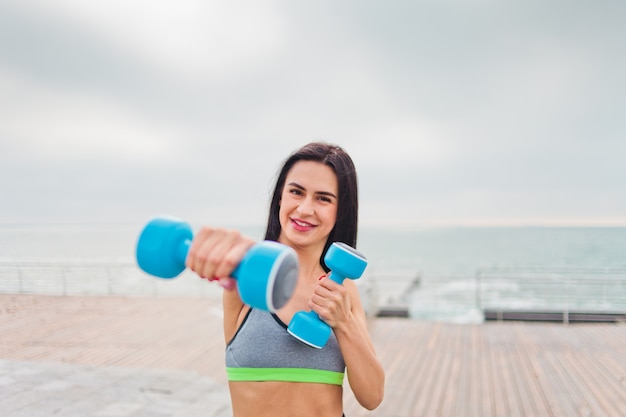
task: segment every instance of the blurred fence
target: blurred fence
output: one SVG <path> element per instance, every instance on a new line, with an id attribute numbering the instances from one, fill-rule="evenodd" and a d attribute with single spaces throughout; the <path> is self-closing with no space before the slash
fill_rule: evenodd
<path id="1" fill-rule="evenodd" d="M 0 293 L 17 294 L 66 295 L 111 295 L 130 296 L 134 295 L 153 296 L 211 296 L 220 297 L 221 291 L 193 274 L 186 271 L 174 279 L 161 279 L 150 276 L 144 273 L 133 263 L 115 262 L 23 261 L 0 261 Z"/>
<path id="2" fill-rule="evenodd" d="M 626 270 L 617 269 L 569 268 L 492 268 L 478 270 L 476 274 L 476 300 L 477 308 L 485 312 L 486 317 L 492 319 L 521 318 L 525 316 L 529 319 L 534 318 L 538 320 L 557 320 L 566 322 L 574 320 L 587 321 L 602 321 L 603 317 L 626 314 Z"/>
<path id="3" fill-rule="evenodd" d="M 203 296 L 221 299 L 222 289 L 217 285 L 198 278 L 196 274 L 186 270 L 175 279 L 162 279 L 153 277 L 140 270 L 137 265 L 131 262 L 109 261 L 14 261 L 0 260 L 0 294 L 76 295 L 104 296 L 108 295 L 127 296 Z M 363 297 L 363 303 L 368 314 L 374 315 L 378 304 L 379 294 L 364 279 L 357 282 Z M 389 295 L 387 302 L 400 302 L 393 297 L 404 292 L 401 279 L 396 285 L 385 286 L 385 293 Z"/>
<path id="4" fill-rule="evenodd" d="M 605 315 L 626 315 L 626 269 L 517 268 L 480 268 L 474 276 L 429 276 L 409 271 L 366 272 L 363 278 L 357 281 L 366 311 L 370 314 L 407 316 L 420 319 L 454 322 L 480 322 L 486 319 L 532 319 L 555 320 L 567 322 L 572 318 L 590 319 L 592 313 L 598 321 Z M 188 270 L 175 279 L 158 279 L 145 274 L 133 263 L 118 262 L 0 261 L 0 294 L 82 295 L 157 296 L 203 296 L 221 298 L 221 287 L 200 279 Z"/>
<path id="5" fill-rule="evenodd" d="M 434 276 L 424 275 L 412 280 L 409 273 L 389 275 L 376 275 L 372 277 L 377 289 L 388 287 L 399 289 L 404 287 L 404 292 L 386 298 L 391 307 L 385 305 L 385 299 L 379 299 L 384 304 L 378 308 L 394 312 L 394 302 L 405 306 L 408 316 L 421 319 L 460 322 L 480 322 L 486 319 L 514 319 L 564 321 L 613 321 L 626 315 L 626 269 L 602 269 L 546 268 L 485 268 L 477 270 L 474 276 Z"/>

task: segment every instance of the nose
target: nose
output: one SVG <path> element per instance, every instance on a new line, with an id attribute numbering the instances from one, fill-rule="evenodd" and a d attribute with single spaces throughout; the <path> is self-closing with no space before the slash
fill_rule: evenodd
<path id="1" fill-rule="evenodd" d="M 298 213 L 302 215 L 312 215 L 314 212 L 314 207 L 313 202 L 311 199 L 307 198 L 303 200 L 302 200 L 298 206 L 297 209 Z"/>

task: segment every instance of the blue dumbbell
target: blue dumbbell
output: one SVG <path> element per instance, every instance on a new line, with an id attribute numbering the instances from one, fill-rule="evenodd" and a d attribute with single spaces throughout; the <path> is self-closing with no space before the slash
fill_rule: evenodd
<path id="1" fill-rule="evenodd" d="M 294 250 L 286 245 L 271 241 L 263 241 L 251 247 L 231 276 L 236 279 L 239 294 L 243 302 L 253 307 L 273 312 L 285 305 L 292 295 L 298 279 L 298 259 Z M 185 269 L 185 263 L 193 235 L 191 227 L 181 220 L 165 217 L 157 217 L 146 224 L 137 241 L 136 254 L 137 263 L 143 271 L 160 278 L 175 278 Z"/>
<path id="2" fill-rule="evenodd" d="M 334 242 L 329 248 L 324 258 L 325 263 L 331 270 L 329 278 L 342 285 L 344 278 L 354 279 L 358 279 L 364 271 L 367 265 L 367 261 L 365 257 L 355 249 L 344 243 L 338 242 Z M 294 315 L 288 326 L 288 332 L 297 339 L 315 348 L 320 349 L 324 347 L 330 336 L 331 332 L 330 326 L 320 319 L 318 315 L 312 311 L 307 312 L 301 311 Z"/>

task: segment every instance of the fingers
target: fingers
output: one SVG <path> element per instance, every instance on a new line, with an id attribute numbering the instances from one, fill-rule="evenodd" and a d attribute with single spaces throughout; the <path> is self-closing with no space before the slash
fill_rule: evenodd
<path id="1" fill-rule="evenodd" d="M 223 287 L 224 289 L 232 291 L 236 288 L 236 282 L 234 279 L 230 278 L 221 278 L 217 281 L 219 281 L 219 285 Z"/>
<path id="2" fill-rule="evenodd" d="M 203 278 L 211 280 L 229 277 L 245 255 L 246 251 L 255 243 L 251 239 L 241 235 L 238 231 L 203 227 L 196 234 L 190 247 L 186 261 L 186 266 Z M 227 288 L 232 288 L 234 283 L 232 280 L 225 280 L 219 284 Z"/>
<path id="3" fill-rule="evenodd" d="M 322 279 L 316 288 L 313 295 L 310 300 L 309 307 L 319 315 L 319 317 L 332 327 L 349 316 L 351 307 L 348 292 L 345 287 L 329 279 Z"/>
<path id="4" fill-rule="evenodd" d="M 200 277 L 212 279 L 215 275 L 215 272 L 221 262 L 224 255 L 231 245 L 234 238 L 233 233 L 222 229 L 214 229 L 207 227 L 203 227 L 196 235 L 193 240 L 188 254 L 187 261 L 188 267 L 198 274 Z"/>

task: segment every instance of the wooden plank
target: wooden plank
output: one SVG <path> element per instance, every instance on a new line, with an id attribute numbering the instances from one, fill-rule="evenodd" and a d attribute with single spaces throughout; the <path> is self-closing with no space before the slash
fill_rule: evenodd
<path id="1" fill-rule="evenodd" d="M 439 359 L 433 361 L 431 367 L 433 372 L 432 383 L 432 394 L 430 397 L 430 401 L 426 401 L 424 409 L 417 415 L 436 416 L 443 415 L 443 408 L 445 401 L 445 393 L 453 390 L 451 383 L 453 361 L 454 339 L 455 335 L 451 328 L 447 326 L 441 326 L 441 331 L 439 334 L 441 338 L 441 343 L 436 350 Z"/>
<path id="2" fill-rule="evenodd" d="M 413 397 L 414 401 L 412 409 L 407 413 L 404 409 L 396 415 L 413 415 L 417 416 L 434 414 L 428 414 L 429 409 L 436 400 L 436 392 L 442 383 L 440 379 L 444 371 L 445 363 L 444 350 L 437 348 L 444 345 L 443 326 L 435 324 L 429 330 L 429 338 L 428 342 L 425 346 L 426 352 L 423 371 L 420 375 L 415 375 L 415 381 L 411 384 L 413 387 Z"/>
<path id="3" fill-rule="evenodd" d="M 585 352 L 576 352 L 574 357 L 574 352 L 565 352 L 562 358 L 565 367 L 570 371 L 569 373 L 572 377 L 573 383 L 582 382 L 583 385 L 576 386 L 582 397 L 588 403 L 591 414 L 600 416 L 604 415 L 609 416 L 619 415 L 623 410 L 617 410 L 611 396 L 611 392 L 604 391 L 607 387 L 607 385 L 598 383 L 603 379 L 603 375 L 597 373 L 597 369 L 594 365 L 595 360 Z M 600 391 L 602 385 L 603 391 Z"/>
<path id="4" fill-rule="evenodd" d="M 506 385 L 504 381 L 506 368 L 508 364 L 505 358 L 502 358 L 502 353 L 500 349 L 501 340 L 505 336 L 503 331 L 494 332 L 492 328 L 488 335 L 490 338 L 489 343 L 488 356 L 485 358 L 491 374 L 491 410 L 493 415 L 504 416 L 510 416 L 509 400 L 510 396 L 506 389 Z M 506 330 L 505 328 L 501 330 Z"/>
<path id="5" fill-rule="evenodd" d="M 457 394 L 451 398 L 450 412 L 451 416 L 457 414 L 458 410 L 464 410 L 466 415 L 471 415 L 469 409 L 469 403 L 468 399 L 471 388 L 472 389 L 471 385 L 467 384 L 467 377 L 471 363 L 470 356 L 474 350 L 473 343 L 473 337 L 472 326 L 458 325 L 461 327 L 460 336 L 458 342 L 458 350 L 455 356 L 457 361 L 456 370 L 457 377 L 455 382 Z"/>
<path id="6" fill-rule="evenodd" d="M 537 352 L 537 344 L 533 343 L 534 339 L 526 336 L 522 330 L 522 326 L 515 326 L 514 330 L 515 334 L 514 341 L 521 340 L 526 340 L 526 344 L 516 343 L 512 343 L 510 348 L 513 355 L 519 358 L 517 362 L 518 364 L 518 378 L 523 386 L 522 403 L 527 404 L 524 411 L 527 417 L 534 417 L 552 416 L 551 410 L 548 406 L 545 394 L 537 383 L 537 379 L 536 368 L 534 368 L 532 363 L 529 359 L 529 355 Z"/>
<path id="7" fill-rule="evenodd" d="M 478 389 L 474 391 L 476 406 L 476 417 L 491 415 L 491 375 L 488 371 L 488 362 L 490 359 L 488 356 L 488 349 L 484 334 L 485 327 L 479 326 L 475 326 L 476 332 L 476 337 L 475 350 L 472 354 L 476 361 L 473 368 L 473 373 L 469 373 L 467 383 L 471 384 L 478 382 L 479 384 Z M 473 401 L 470 397 L 470 403 Z"/>
<path id="8" fill-rule="evenodd" d="M 527 389 L 524 382 L 520 363 L 522 359 L 517 353 L 515 349 L 515 325 L 508 329 L 510 333 L 504 341 L 502 346 L 508 362 L 506 369 L 507 380 L 509 385 L 510 411 L 510 416 L 533 416 L 534 400 L 527 395 Z"/>

